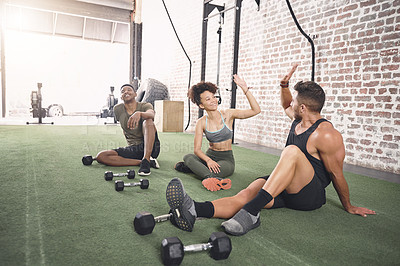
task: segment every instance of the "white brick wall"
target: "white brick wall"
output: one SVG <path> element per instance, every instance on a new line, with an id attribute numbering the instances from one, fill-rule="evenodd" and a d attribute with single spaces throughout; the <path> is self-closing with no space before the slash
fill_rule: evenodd
<path id="1" fill-rule="evenodd" d="M 357 165 L 400 174 L 400 151 L 399 147 L 400 133 L 400 55 L 400 0 L 329 0 L 319 1 L 291 0 L 292 7 L 304 31 L 310 35 L 316 35 L 314 42 L 316 50 L 316 67 L 315 80 L 326 90 L 327 100 L 322 114 L 343 134 L 346 150 L 346 163 Z M 254 118 L 236 122 L 235 138 L 275 148 L 283 148 L 290 123 L 280 107 L 278 80 L 290 69 L 291 64 L 297 62 L 300 66 L 292 78 L 291 86 L 300 80 L 311 80 L 311 49 L 309 43 L 300 33 L 294 23 L 284 0 L 272 1 L 262 1 L 259 12 L 254 0 L 243 0 L 241 19 L 241 26 L 239 60 L 239 74 L 244 77 L 261 106 L 263 112 Z M 196 0 L 177 1 L 173 0 L 166 0 L 178 32 L 187 51 L 193 62 L 192 85 L 200 81 L 201 47 L 202 1 Z M 231 77 L 233 53 L 233 29 L 234 13 L 232 9 L 226 13 L 223 31 L 220 83 L 223 100 L 221 108 L 230 108 L 230 97 Z M 188 61 L 177 43 L 169 74 L 168 82 L 173 100 L 185 100 L 185 126 L 187 122 L 187 106 L 186 97 L 188 77 Z M 218 16 L 209 21 L 208 31 L 207 62 L 206 81 L 216 82 Z M 237 100 L 237 108 L 247 108 L 248 104 L 242 92 L 238 89 Z M 194 129 L 194 124 L 197 119 L 198 108 L 192 104 L 191 125 L 189 131 Z M 227 7 L 232 6 L 235 1 L 227 0 L 214 3 L 226 3 Z"/>

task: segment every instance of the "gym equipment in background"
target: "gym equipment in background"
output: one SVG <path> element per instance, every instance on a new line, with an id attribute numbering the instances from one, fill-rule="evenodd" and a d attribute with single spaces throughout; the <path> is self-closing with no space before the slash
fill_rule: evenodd
<path id="1" fill-rule="evenodd" d="M 155 79 L 149 78 L 142 81 L 136 93 L 137 94 L 136 101 L 139 102 L 143 102 L 150 103 L 154 108 L 154 102 L 157 100 L 169 100 L 170 98 L 168 89 L 166 85 Z"/>
<path id="2" fill-rule="evenodd" d="M 107 105 L 102 108 L 100 112 L 100 117 L 102 118 L 113 117 L 114 119 L 114 124 L 118 123 L 117 122 L 114 115 L 114 109 L 113 111 L 114 106 L 118 104 L 118 100 L 114 95 L 114 86 L 110 86 L 110 91 L 112 92 L 108 95 L 107 100 Z M 107 122 L 103 123 L 106 124 L 107 124 Z"/>
<path id="3" fill-rule="evenodd" d="M 63 114 L 63 109 L 61 105 L 57 104 L 52 104 L 47 108 L 43 108 L 42 105 L 42 92 L 41 94 L 42 83 L 37 83 L 38 89 L 37 91 L 32 91 L 31 94 L 31 107 L 32 105 L 30 112 L 32 113 L 33 117 L 34 118 L 38 118 L 38 123 L 36 123 L 26 122 L 27 125 L 32 124 L 54 124 L 54 122 L 48 123 L 43 123 L 41 120 L 47 116 L 52 117 L 61 117 Z"/>

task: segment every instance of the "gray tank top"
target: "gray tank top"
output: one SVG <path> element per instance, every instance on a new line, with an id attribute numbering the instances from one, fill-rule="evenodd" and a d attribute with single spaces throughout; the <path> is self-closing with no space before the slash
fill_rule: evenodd
<path id="1" fill-rule="evenodd" d="M 212 143 L 217 143 L 225 141 L 229 139 L 232 139 L 233 133 L 234 132 L 230 129 L 228 127 L 225 123 L 223 118 L 221 112 L 220 112 L 223 124 L 223 126 L 221 129 L 212 132 L 207 130 L 207 120 L 208 116 L 206 116 L 205 135 L 208 141 Z"/>

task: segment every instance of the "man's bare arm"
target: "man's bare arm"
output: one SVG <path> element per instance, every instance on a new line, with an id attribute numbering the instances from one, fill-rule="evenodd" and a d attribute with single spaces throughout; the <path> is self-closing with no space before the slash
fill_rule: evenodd
<path id="1" fill-rule="evenodd" d="M 292 98 L 291 91 L 290 93 L 289 86 L 289 81 L 291 77 L 295 71 L 298 65 L 299 64 L 295 64 L 287 75 L 286 74 L 280 82 L 281 89 L 280 92 L 281 100 L 281 104 L 285 112 L 288 116 L 290 118 L 293 120 L 294 116 L 294 112 L 291 106 Z"/>
<path id="2" fill-rule="evenodd" d="M 145 120 L 151 119 L 154 120 L 155 113 L 153 109 L 148 109 L 147 111 L 143 112 L 138 111 L 132 114 L 129 118 L 127 124 L 128 128 L 132 129 L 138 126 L 140 119 Z"/>
<path id="3" fill-rule="evenodd" d="M 147 111 L 143 112 L 141 112 L 141 118 L 144 120 L 150 119 L 154 120 L 155 115 L 155 111 L 152 109 L 148 109 Z"/>
<path id="4" fill-rule="evenodd" d="M 343 164 L 345 155 L 345 151 L 343 141 L 341 134 L 332 127 L 323 127 L 318 134 L 317 148 L 327 171 L 329 172 L 333 185 L 345 210 L 350 213 L 359 215 L 365 217 L 369 214 L 375 214 L 375 212 L 366 208 L 358 207 L 351 205 L 348 184 L 345 179 L 343 173 Z"/>

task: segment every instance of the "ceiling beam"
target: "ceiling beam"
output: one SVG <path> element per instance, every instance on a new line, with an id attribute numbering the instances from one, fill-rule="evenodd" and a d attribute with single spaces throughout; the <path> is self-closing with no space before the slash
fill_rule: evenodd
<path id="1" fill-rule="evenodd" d="M 23 7 L 27 7 L 46 10 L 50 11 L 66 13 L 82 16 L 121 22 L 129 23 L 131 19 L 131 10 L 114 7 L 98 5 L 98 4 L 87 3 L 74 0 L 34 0 L 36 1 L 28 0 L 5 0 L 6 4 L 14 5 Z"/>

